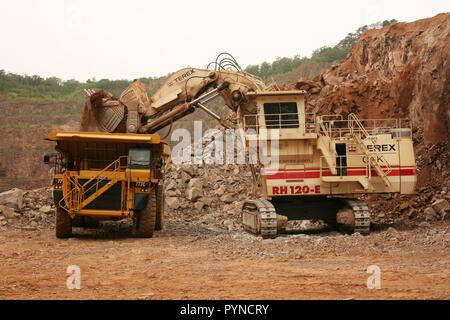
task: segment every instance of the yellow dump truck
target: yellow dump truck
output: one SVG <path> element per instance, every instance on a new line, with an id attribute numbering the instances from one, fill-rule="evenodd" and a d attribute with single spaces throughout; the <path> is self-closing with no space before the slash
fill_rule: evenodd
<path id="1" fill-rule="evenodd" d="M 92 227 L 102 220 L 119 220 L 127 218 L 133 218 L 134 233 L 138 236 L 148 238 L 152 237 L 155 230 L 160 230 L 163 226 L 164 204 L 164 196 L 162 184 L 164 175 L 165 167 L 169 160 L 170 150 L 158 135 L 148 134 L 128 134 L 85 132 L 50 132 L 46 140 L 56 142 L 56 154 L 44 156 L 44 162 L 51 165 L 54 169 L 52 186 L 54 203 L 56 207 L 56 237 L 65 238 L 72 236 L 72 227 Z"/>

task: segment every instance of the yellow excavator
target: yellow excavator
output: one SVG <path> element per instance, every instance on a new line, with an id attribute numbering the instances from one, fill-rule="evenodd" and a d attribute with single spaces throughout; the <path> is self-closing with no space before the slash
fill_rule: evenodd
<path id="1" fill-rule="evenodd" d="M 242 209 L 242 221 L 244 229 L 265 238 L 272 238 L 286 231 L 287 220 L 320 219 L 346 232 L 357 232 L 368 235 L 370 228 L 370 216 L 368 206 L 356 197 L 361 194 L 390 193 L 413 194 L 417 179 L 410 121 L 403 119 L 360 119 L 353 113 L 344 118 L 340 115 L 318 115 L 305 112 L 306 91 L 280 91 L 266 86 L 262 80 L 244 71 L 230 54 L 222 53 L 206 69 L 186 68 L 173 73 L 158 91 L 149 99 L 142 84 L 135 80 L 117 100 L 110 93 L 99 90 L 89 90 L 82 123 L 83 130 L 131 133 L 153 133 L 200 108 L 228 128 L 231 124 L 207 107 L 207 102 L 220 95 L 226 106 L 236 114 L 238 128 L 243 129 L 246 152 L 254 145 L 254 141 L 265 142 L 256 145 L 265 156 L 273 156 L 273 148 L 267 146 L 277 144 L 276 155 L 270 163 L 250 164 L 255 190 L 255 198 L 246 200 Z"/>

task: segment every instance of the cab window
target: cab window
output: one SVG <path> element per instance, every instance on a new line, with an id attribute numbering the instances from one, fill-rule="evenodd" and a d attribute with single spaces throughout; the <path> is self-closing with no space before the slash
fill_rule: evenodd
<path id="1" fill-rule="evenodd" d="M 150 162 L 151 154 L 149 149 L 137 149 L 133 148 L 129 150 L 128 164 L 129 168 L 136 169 L 143 169 L 150 168 Z"/>
<path id="2" fill-rule="evenodd" d="M 280 102 L 278 103 L 264 103 L 264 109 L 266 128 L 270 129 L 291 128 L 299 128 L 299 123 L 297 106 L 296 102 Z"/>

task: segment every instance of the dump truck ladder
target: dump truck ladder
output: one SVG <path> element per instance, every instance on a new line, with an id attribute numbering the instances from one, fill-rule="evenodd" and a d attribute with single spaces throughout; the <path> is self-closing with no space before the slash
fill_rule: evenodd
<path id="1" fill-rule="evenodd" d="M 60 207 L 67 211 L 70 215 L 75 214 L 80 210 L 79 204 L 80 206 L 80 199 L 82 187 L 79 183 L 77 178 L 69 174 L 71 173 L 67 171 L 63 176 L 63 192 L 64 196 L 59 203 Z"/>
<path id="2" fill-rule="evenodd" d="M 71 176 L 69 172 L 64 175 L 63 185 L 68 187 L 71 186 L 71 190 L 64 190 L 64 197 L 60 200 L 59 205 L 72 217 L 80 213 L 80 211 L 91 203 L 103 194 L 118 182 L 122 180 L 121 162 L 125 157 L 119 157 L 118 159 L 112 162 L 97 174 L 82 185 L 78 181 L 77 176 Z M 101 186 L 104 181 L 106 183 Z"/>

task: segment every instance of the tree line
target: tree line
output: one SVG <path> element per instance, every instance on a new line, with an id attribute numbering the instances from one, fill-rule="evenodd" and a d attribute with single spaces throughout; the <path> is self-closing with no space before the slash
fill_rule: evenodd
<path id="1" fill-rule="evenodd" d="M 287 73 L 303 65 L 320 62 L 332 62 L 341 60 L 346 57 L 350 51 L 352 46 L 362 34 L 370 29 L 381 28 L 397 22 L 397 20 L 393 19 L 359 27 L 354 33 L 348 33 L 346 37 L 337 43 L 336 45 L 324 46 L 315 50 L 309 58 L 298 55 L 292 58 L 287 57 L 277 58 L 273 63 L 265 62 L 258 64 L 248 66 L 245 70 L 252 74 L 260 77 L 265 80 Z"/>
<path id="2" fill-rule="evenodd" d="M 0 98 L 4 100 L 9 100 L 13 101 L 18 100 L 41 102 L 54 101 L 60 102 L 72 100 L 81 95 L 83 89 L 96 88 L 107 90 L 118 96 L 129 84 L 131 80 L 114 80 L 104 79 L 98 80 L 94 79 L 90 79 L 85 82 L 80 82 L 73 79 L 64 81 L 56 77 L 45 78 L 35 75 L 20 75 L 13 73 L 8 73 L 0 69 Z M 156 78 L 148 77 L 150 78 L 139 78 L 144 83 L 149 83 L 156 80 Z"/>

